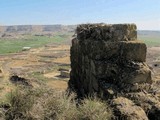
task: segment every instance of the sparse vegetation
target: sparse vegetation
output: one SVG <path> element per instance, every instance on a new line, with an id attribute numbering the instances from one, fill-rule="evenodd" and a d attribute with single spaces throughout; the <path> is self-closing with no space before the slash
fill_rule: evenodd
<path id="1" fill-rule="evenodd" d="M 5 118 L 8 120 L 21 119 L 28 119 L 29 117 L 29 111 L 30 111 L 32 107 L 34 102 L 34 98 L 31 96 L 29 91 L 23 91 L 19 89 L 15 89 L 17 90 L 13 91 L 7 96 L 8 98 L 9 110 L 8 108 L 5 114 Z"/>
<path id="2" fill-rule="evenodd" d="M 6 104 L 9 104 L 8 108 L 4 108 L 4 105 L 1 105 L 1 109 L 6 109 L 4 110 L 0 110 L 0 114 L 4 119 L 9 120 L 110 120 L 112 116 L 112 113 L 110 109 L 106 104 L 99 100 L 95 99 L 91 100 L 92 99 L 87 99 L 83 100 L 81 105 L 77 106 L 77 104 L 75 100 L 75 95 L 68 96 L 64 94 L 66 93 L 61 92 L 57 92 L 51 89 L 44 88 L 40 89 L 41 88 L 29 90 L 25 88 L 19 88 L 11 92 L 7 98 L 8 98 Z"/>
<path id="3" fill-rule="evenodd" d="M 107 104 L 104 102 L 96 98 L 92 99 L 86 99 L 81 103 L 83 104 L 79 106 L 80 116 L 81 119 L 88 120 L 107 120 L 105 119 L 109 120 L 112 116 L 112 112 L 111 109 L 109 109 Z"/>
<path id="4" fill-rule="evenodd" d="M 40 81 L 41 82 L 46 82 L 48 79 L 44 77 L 44 75 L 42 73 L 38 72 L 34 72 L 29 75 L 31 78 L 34 78 Z"/>

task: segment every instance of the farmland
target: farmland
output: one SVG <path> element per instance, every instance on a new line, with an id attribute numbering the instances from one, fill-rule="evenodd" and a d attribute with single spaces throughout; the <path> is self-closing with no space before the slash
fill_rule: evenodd
<path id="1" fill-rule="evenodd" d="M 160 31 L 138 31 L 138 38 L 139 40 L 143 40 L 146 44 L 148 47 L 156 46 L 160 46 Z"/>
<path id="2" fill-rule="evenodd" d="M 59 43 L 63 43 L 66 39 L 69 39 L 69 36 L 65 35 L 67 36 L 63 35 L 64 36 L 60 35 L 56 35 L 56 36 L 49 37 L 45 36 L 24 36 L 24 38 L 18 39 L 0 39 L 0 54 L 5 54 L 12 53 L 21 52 L 23 47 L 27 47 L 26 46 L 33 48 L 41 47 L 47 44 Z"/>
<path id="3" fill-rule="evenodd" d="M 43 101 L 47 102 L 53 99 L 53 103 L 47 103 L 54 105 L 56 104 L 52 104 L 56 101 L 54 91 L 63 92 L 67 89 L 69 77 L 61 77 L 61 70 L 66 70 L 68 73 L 70 70 L 70 48 L 72 36 L 75 32 L 58 32 L 51 36 L 30 34 L 10 37 L 4 38 L 0 38 L 0 63 L 1 67 L 0 80 L 1 81 L 0 90 L 2 94 L 0 94 L 0 105 L 10 104 L 9 100 L 12 98 L 5 97 L 17 89 L 17 86 L 20 86 L 20 91 L 25 88 L 25 94 L 22 98 L 27 94 L 26 90 L 31 90 L 29 94 L 33 97 L 31 93 L 34 93 L 34 96 L 37 100 L 33 106 L 40 107 L 39 104 L 42 106 Z M 140 31 L 138 35 L 138 39 L 142 40 L 146 43 L 148 47 L 147 62 L 152 68 L 153 66 L 155 76 L 154 77 L 157 81 L 160 77 L 159 71 L 160 71 L 159 66 L 160 62 L 156 62 L 157 66 L 155 66 L 155 61 L 159 59 L 160 54 L 160 48 L 159 50 L 160 42 L 160 37 L 158 33 L 148 32 L 144 32 Z M 60 101 L 67 104 L 62 105 L 72 107 L 68 109 L 74 108 L 73 112 L 74 111 L 78 112 L 76 108 L 70 102 L 72 101 L 63 101 L 65 100 L 69 100 L 61 96 Z M 22 77 L 27 82 L 19 82 L 11 81 L 11 78 L 17 77 L 21 80 Z M 36 112 L 33 108 L 30 112 L 36 115 L 39 114 L 38 117 L 42 117 L 41 111 Z M 10 96 L 18 98 L 22 93 L 16 92 Z M 90 103 L 96 106 L 100 104 L 95 101 L 87 101 L 89 105 Z M 42 109 L 39 110 L 46 110 L 44 109 L 51 110 L 50 105 L 47 105 Z M 23 52 L 23 47 L 30 47 L 32 48 Z M 105 112 L 105 116 L 111 116 L 111 112 L 108 111 L 107 113 Z M 27 102 L 32 103 L 30 97 Z M 46 94 L 48 97 L 48 99 L 44 98 Z M 86 108 L 83 108 L 84 110 L 90 108 L 86 106 Z M 32 117 L 36 117 L 33 114 Z M 20 100 L 23 104 L 25 103 Z M 52 90 L 52 94 L 50 93 Z M 73 113 L 78 114 L 80 113 Z M 60 106 L 55 106 L 58 107 Z M 69 114 L 71 113 L 66 113 Z"/>

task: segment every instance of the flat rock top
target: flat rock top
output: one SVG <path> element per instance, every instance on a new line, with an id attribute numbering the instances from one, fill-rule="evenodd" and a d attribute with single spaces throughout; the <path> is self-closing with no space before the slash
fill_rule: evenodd
<path id="1" fill-rule="evenodd" d="M 137 29 L 136 24 L 132 23 L 133 24 L 110 24 L 100 23 L 96 23 L 94 24 L 81 24 L 77 26 L 77 30 L 84 29 L 97 28 L 112 28 L 113 27 L 119 29 L 135 29 L 133 30 Z"/>
<path id="2" fill-rule="evenodd" d="M 78 25 L 76 30 L 77 36 L 78 39 L 81 40 L 89 39 L 90 38 L 94 40 L 98 40 L 113 41 L 133 41 L 137 39 L 137 28 L 135 24 L 108 24 L 100 23 L 98 24 L 84 24 Z"/>

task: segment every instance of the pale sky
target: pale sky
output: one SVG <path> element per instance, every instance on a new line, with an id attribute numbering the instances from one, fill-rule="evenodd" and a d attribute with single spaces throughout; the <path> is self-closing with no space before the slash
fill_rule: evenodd
<path id="1" fill-rule="evenodd" d="M 0 0 L 0 25 L 32 25 L 55 24 L 62 24 L 66 25 L 71 24 L 92 23 L 96 23 L 100 22 L 112 24 L 119 23 L 133 23 L 137 24 L 138 29 L 143 30 L 160 30 L 160 0 Z"/>

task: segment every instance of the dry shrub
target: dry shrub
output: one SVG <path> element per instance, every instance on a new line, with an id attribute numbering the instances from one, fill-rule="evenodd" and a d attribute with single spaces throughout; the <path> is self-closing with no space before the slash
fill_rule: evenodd
<path id="1" fill-rule="evenodd" d="M 67 97 L 64 95 L 60 95 L 60 96 L 56 98 L 52 97 L 48 99 L 47 103 L 45 105 L 45 116 L 44 116 L 46 120 L 81 120 L 110 120 L 112 116 L 112 112 L 110 108 L 109 108 L 107 104 L 101 101 L 96 98 L 92 99 L 86 99 L 82 101 L 82 104 L 81 104 L 77 107 L 73 96 Z"/>
<path id="2" fill-rule="evenodd" d="M 92 99 L 86 99 L 82 102 L 82 106 L 81 104 L 78 109 L 80 114 L 80 119 L 87 120 L 110 120 L 112 116 L 112 112 L 108 105 L 102 101 L 96 98 Z"/>
<path id="3" fill-rule="evenodd" d="M 16 89 L 15 91 L 11 91 L 11 92 L 7 97 L 8 102 L 10 105 L 9 109 L 6 111 L 5 116 L 6 120 L 18 120 L 20 119 L 27 120 L 31 119 L 29 113 L 29 112 L 31 109 L 33 105 L 34 101 L 33 97 L 31 96 L 29 91 L 26 90 L 24 93 L 24 91 L 20 91 L 20 89 Z"/>
<path id="4" fill-rule="evenodd" d="M 54 90 L 50 89 L 34 89 L 28 90 L 24 89 L 22 90 L 18 89 L 15 91 L 10 93 L 8 97 L 8 102 L 10 105 L 9 109 L 5 112 L 5 119 L 8 120 L 107 120 L 111 119 L 112 114 L 111 111 L 105 103 L 97 99 L 87 99 L 83 100 L 81 104 L 77 107 L 77 103 L 78 104 L 75 100 L 75 95 L 71 94 L 73 95 L 68 96 L 63 92 L 58 92 Z"/>
<path id="5" fill-rule="evenodd" d="M 64 95 L 60 95 L 56 97 L 52 97 L 48 98 L 45 105 L 44 106 L 44 112 L 45 110 L 44 118 L 47 120 L 52 120 L 50 119 L 59 120 L 78 120 L 79 113 L 76 106 L 75 102 L 73 98 L 74 98 L 73 96 L 67 97 L 67 96 L 63 94 Z"/>

